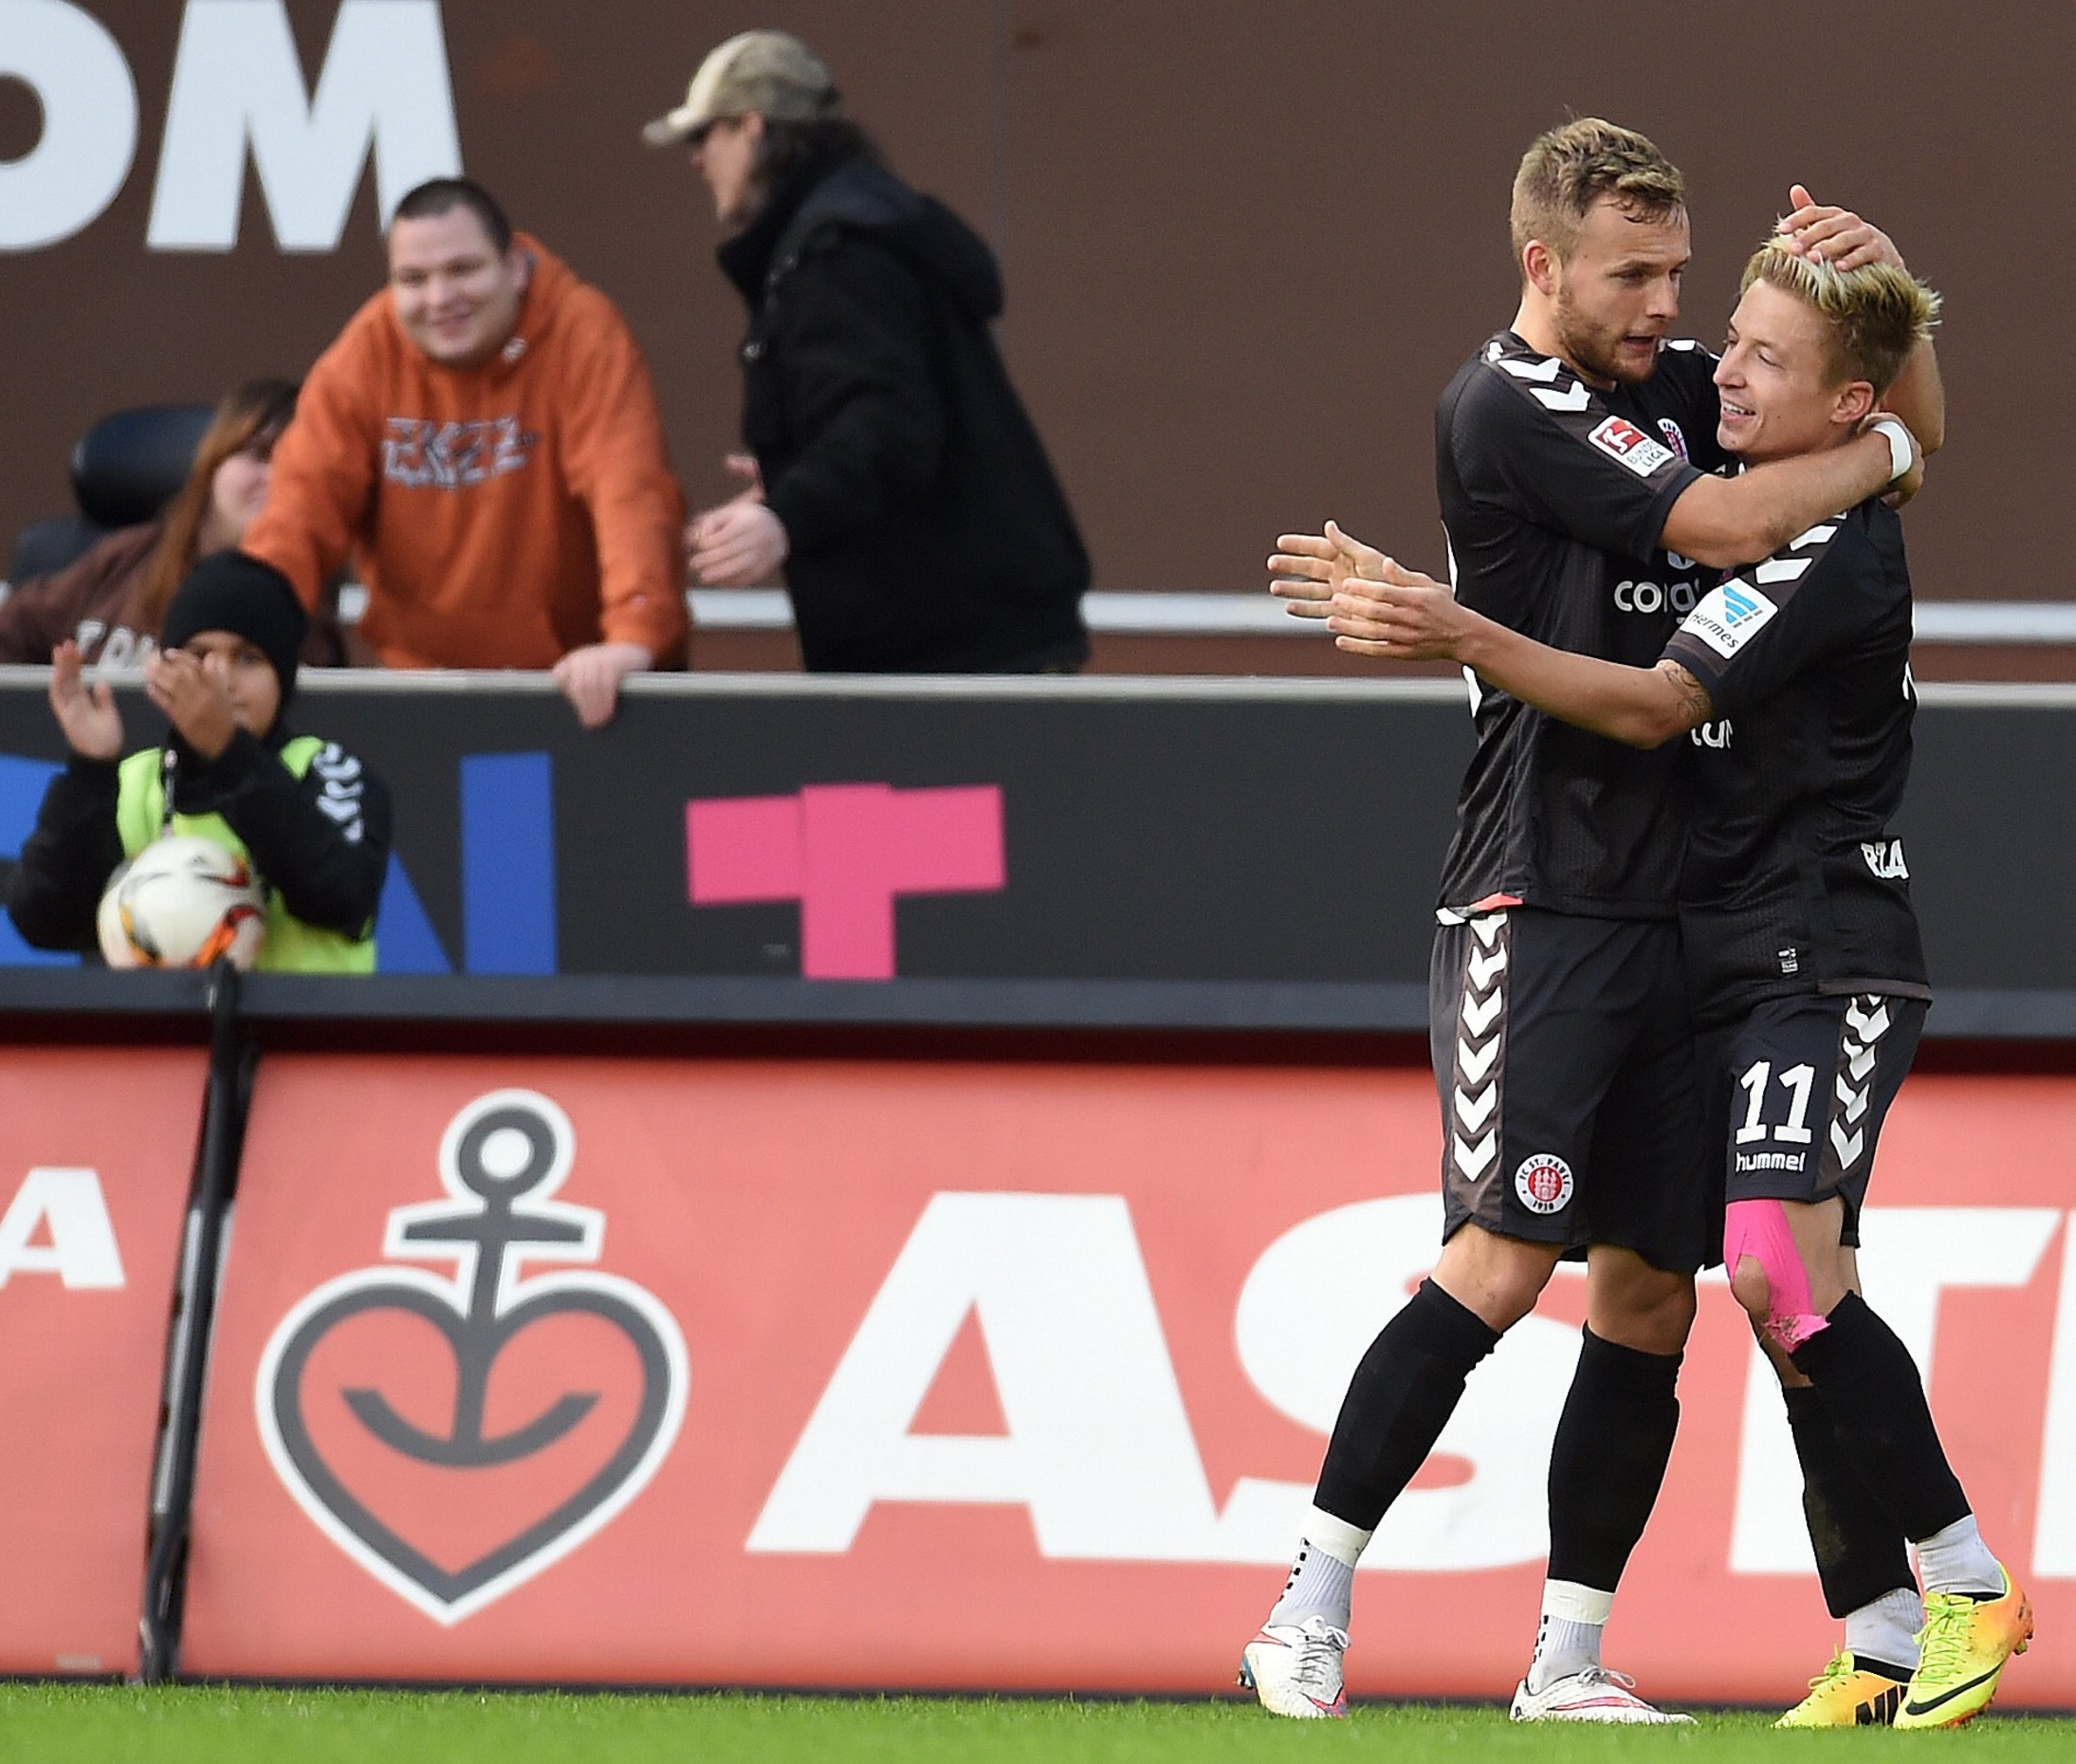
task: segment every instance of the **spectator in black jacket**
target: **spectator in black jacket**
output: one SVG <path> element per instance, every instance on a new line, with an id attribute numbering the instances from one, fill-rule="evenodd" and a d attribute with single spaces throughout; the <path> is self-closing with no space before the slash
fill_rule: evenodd
<path id="1" fill-rule="evenodd" d="M 1003 304 L 999 269 L 987 246 L 941 202 L 916 193 L 886 168 L 861 128 L 841 114 L 827 69 L 801 42 L 778 31 L 753 31 L 728 40 L 706 57 L 682 105 L 647 127 L 651 144 L 688 143 L 724 225 L 735 229 L 718 259 L 750 306 L 743 432 L 762 478 L 746 494 L 698 516 L 687 533 L 694 576 L 712 586 L 773 582 L 783 566 L 806 668 L 831 671 L 1031 671 L 1077 670 L 1089 653 L 1079 605 L 1090 569 L 1073 517 L 1039 440 L 1009 380 L 989 328 Z"/>
<path id="2" fill-rule="evenodd" d="M 123 724 L 106 682 L 88 688 L 75 642 L 61 643 L 53 661 L 49 701 L 71 751 L 67 767 L 51 781 L 8 891 L 7 910 L 24 939 L 37 948 L 92 950 L 97 908 L 115 869 L 166 831 L 199 835 L 248 857 L 267 891 L 266 934 L 258 967 L 303 972 L 365 973 L 375 969 L 374 921 L 386 873 L 391 836 L 391 801 L 383 781 L 334 744 L 292 735 L 282 712 L 293 692 L 307 616 L 269 569 L 233 551 L 198 561 L 165 609 L 159 650 L 145 662 L 146 693 L 172 725 L 166 743 L 121 759 Z"/>

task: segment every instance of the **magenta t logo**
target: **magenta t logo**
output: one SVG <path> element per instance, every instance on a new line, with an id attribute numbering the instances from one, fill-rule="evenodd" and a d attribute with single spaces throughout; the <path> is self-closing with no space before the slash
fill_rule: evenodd
<path id="1" fill-rule="evenodd" d="M 689 891 L 693 906 L 797 900 L 800 903 L 802 976 L 817 979 L 888 980 L 895 977 L 894 898 L 902 894 L 1001 891 L 1006 882 L 1001 789 L 994 785 L 898 790 L 886 783 L 809 786 L 796 796 L 690 800 L 687 812 Z"/>

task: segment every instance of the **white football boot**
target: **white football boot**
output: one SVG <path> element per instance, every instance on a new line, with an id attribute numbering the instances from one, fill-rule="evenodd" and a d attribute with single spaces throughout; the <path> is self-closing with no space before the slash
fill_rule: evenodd
<path id="1" fill-rule="evenodd" d="M 1239 1684 L 1256 1693 L 1262 1706 L 1272 1714 L 1295 1718 L 1342 1718 L 1348 1715 L 1342 1659 L 1350 1639 L 1347 1633 L 1315 1613 L 1299 1625 L 1267 1624 L 1243 1651 Z"/>
<path id="2" fill-rule="evenodd" d="M 1541 1692 L 1532 1692 L 1525 1678 L 1518 1686 L 1511 1705 L 1510 1718 L 1516 1721 L 1555 1720 L 1615 1723 L 1692 1724 L 1693 1717 L 1662 1711 L 1633 1694 L 1634 1679 L 1595 1666 L 1551 1681 Z"/>

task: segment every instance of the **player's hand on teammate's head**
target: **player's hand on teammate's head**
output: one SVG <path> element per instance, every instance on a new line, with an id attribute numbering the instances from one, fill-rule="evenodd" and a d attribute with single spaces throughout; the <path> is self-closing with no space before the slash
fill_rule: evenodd
<path id="1" fill-rule="evenodd" d="M 104 679 L 89 689 L 85 683 L 81 652 L 76 642 L 68 639 L 59 645 L 53 654 L 49 699 L 52 710 L 69 747 L 83 758 L 110 761 L 119 758 L 124 728 L 109 685 Z"/>
<path id="2" fill-rule="evenodd" d="M 1906 267 L 1891 238 L 1852 211 L 1816 203 L 1806 186 L 1792 185 L 1789 195 L 1790 211 L 1776 225 L 1786 248 L 1846 271 L 1876 263 L 1886 263 L 1901 270 Z"/>

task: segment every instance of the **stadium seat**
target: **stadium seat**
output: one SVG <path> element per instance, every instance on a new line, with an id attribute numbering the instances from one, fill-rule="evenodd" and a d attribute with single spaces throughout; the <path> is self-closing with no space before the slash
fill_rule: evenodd
<path id="1" fill-rule="evenodd" d="M 110 413 L 95 423 L 77 443 L 71 459 L 71 481 L 80 512 L 28 524 L 16 535 L 9 561 L 9 579 L 18 581 L 65 566 L 109 531 L 152 520 L 185 482 L 200 441 L 212 416 L 211 406 L 195 404 L 166 404 L 138 407 Z"/>

